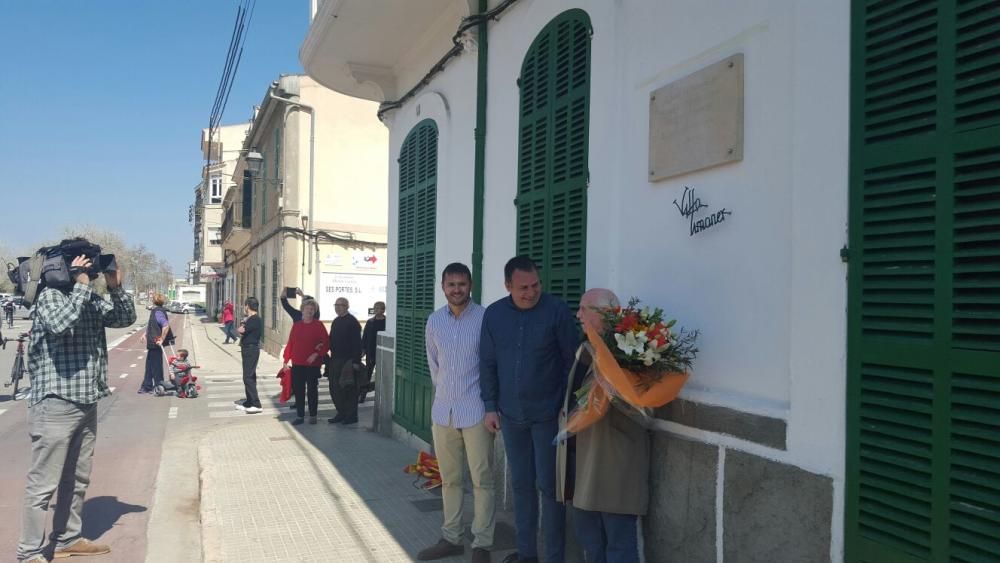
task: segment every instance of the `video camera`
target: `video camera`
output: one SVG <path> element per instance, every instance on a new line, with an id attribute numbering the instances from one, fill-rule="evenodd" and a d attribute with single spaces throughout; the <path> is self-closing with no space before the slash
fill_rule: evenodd
<path id="1" fill-rule="evenodd" d="M 65 288 L 72 286 L 77 275 L 81 273 L 81 269 L 72 267 L 72 261 L 81 254 L 91 260 L 91 266 L 85 270 L 91 281 L 102 273 L 118 271 L 114 254 L 101 254 L 101 247 L 81 238 L 63 240 L 60 244 L 41 248 L 32 257 L 19 257 L 17 266 L 9 264 L 8 275 L 15 287 L 15 294 L 24 296 L 26 306 L 30 306 L 44 287 Z"/>

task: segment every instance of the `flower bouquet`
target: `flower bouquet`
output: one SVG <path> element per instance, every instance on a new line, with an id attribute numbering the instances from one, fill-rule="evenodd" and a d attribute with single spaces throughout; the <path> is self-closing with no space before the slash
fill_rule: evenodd
<path id="1" fill-rule="evenodd" d="M 640 301 L 633 297 L 626 307 L 603 308 L 599 310 L 605 328 L 601 331 L 585 323 L 584 328 L 593 358 L 592 376 L 586 379 L 575 397 L 565 429 L 556 437 L 559 442 L 599 421 L 607 412 L 613 399 L 635 410 L 640 416 L 649 417 L 647 410 L 664 405 L 675 399 L 690 375 L 690 370 L 698 352 L 695 346 L 699 331 L 672 330 L 676 320 L 665 321 L 663 310 L 659 308 L 639 307 Z"/>

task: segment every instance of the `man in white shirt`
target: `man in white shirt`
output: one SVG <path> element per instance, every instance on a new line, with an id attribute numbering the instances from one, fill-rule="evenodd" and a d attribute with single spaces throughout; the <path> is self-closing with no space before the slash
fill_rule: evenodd
<path id="1" fill-rule="evenodd" d="M 426 324 L 425 337 L 430 374 L 435 388 L 435 397 L 432 409 L 432 434 L 442 480 L 442 493 L 444 520 L 441 540 L 418 553 L 418 560 L 425 561 L 458 555 L 464 552 L 462 538 L 463 472 L 467 461 L 473 486 L 474 503 L 472 563 L 489 563 L 495 523 L 495 503 L 492 461 L 495 436 L 483 424 L 485 407 L 480 395 L 479 355 L 481 326 L 485 308 L 471 300 L 472 277 L 468 267 L 460 263 L 452 263 L 445 268 L 442 275 L 442 287 L 448 304 L 430 315 Z"/>

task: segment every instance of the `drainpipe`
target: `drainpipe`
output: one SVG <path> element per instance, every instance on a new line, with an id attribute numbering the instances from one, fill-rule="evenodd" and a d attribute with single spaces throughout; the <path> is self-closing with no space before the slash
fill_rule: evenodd
<path id="1" fill-rule="evenodd" d="M 277 101 L 289 104 L 294 108 L 298 108 L 307 111 L 310 115 L 309 161 L 309 178 L 308 182 L 309 190 L 309 206 L 308 223 L 304 226 L 306 231 L 309 230 L 308 226 L 315 226 L 314 195 L 314 176 L 315 160 L 314 156 L 315 146 L 315 134 L 316 112 L 314 107 L 302 103 L 296 100 L 275 95 L 272 88 L 269 92 L 269 97 Z M 316 249 L 315 262 L 316 273 L 314 282 L 315 288 L 314 292 L 312 296 L 318 299 L 320 286 L 319 267 L 319 250 L 317 241 Z M 309 269 L 309 274 L 313 273 L 313 262 L 310 260 Z M 304 232 L 303 237 L 307 236 Z"/>
<path id="2" fill-rule="evenodd" d="M 488 43 L 488 23 L 485 19 L 478 24 L 477 99 L 476 125 L 474 136 L 475 140 L 473 233 L 472 266 L 473 281 L 472 298 L 477 302 L 481 302 L 483 256 L 485 177 L 486 115 L 487 97 Z M 479 14 L 486 13 L 488 0 L 479 0 Z"/>

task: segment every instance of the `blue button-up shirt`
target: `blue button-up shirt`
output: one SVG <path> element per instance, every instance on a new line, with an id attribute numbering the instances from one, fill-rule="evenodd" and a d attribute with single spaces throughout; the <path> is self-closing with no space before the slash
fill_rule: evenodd
<path id="1" fill-rule="evenodd" d="M 447 305 L 437 310 L 428 317 L 425 332 L 426 349 L 430 374 L 435 387 L 435 394 L 431 415 L 432 422 L 437 425 L 464 428 L 475 426 L 483 420 L 485 410 L 480 394 L 479 350 L 482 321 L 485 309 L 471 300 L 457 318 Z"/>
<path id="2" fill-rule="evenodd" d="M 509 295 L 489 305 L 484 316 L 480 345 L 480 361 L 482 398 L 487 412 L 499 411 L 504 417 L 519 422 L 541 422 L 555 419 L 563 402 L 568 374 L 580 339 L 576 321 L 565 302 L 544 292 L 533 308 L 525 310 L 518 309 Z"/>

